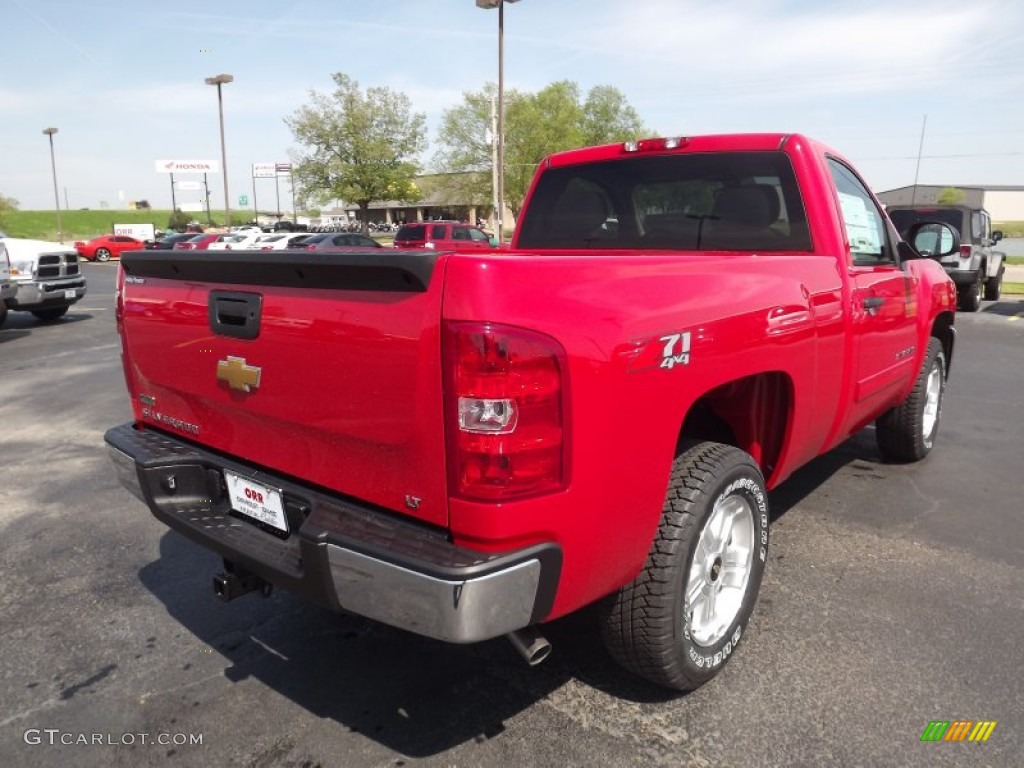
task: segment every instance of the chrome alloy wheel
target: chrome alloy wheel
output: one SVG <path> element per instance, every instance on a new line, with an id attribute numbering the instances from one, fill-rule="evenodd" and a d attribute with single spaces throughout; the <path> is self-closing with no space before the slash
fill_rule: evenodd
<path id="1" fill-rule="evenodd" d="M 686 608 L 684 621 L 688 623 L 690 637 L 697 645 L 710 646 L 722 639 L 740 611 L 744 598 L 751 571 L 754 549 L 754 512 L 748 500 L 743 496 L 734 493 L 718 499 L 701 532 L 693 558 L 686 587 Z"/>
<path id="2" fill-rule="evenodd" d="M 931 449 L 933 441 L 935 429 L 940 413 L 942 390 L 942 364 L 937 359 L 929 373 L 927 380 L 922 422 L 922 435 L 925 446 Z"/>

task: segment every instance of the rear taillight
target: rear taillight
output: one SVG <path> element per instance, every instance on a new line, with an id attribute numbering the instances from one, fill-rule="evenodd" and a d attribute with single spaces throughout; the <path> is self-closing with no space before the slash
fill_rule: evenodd
<path id="1" fill-rule="evenodd" d="M 446 323 L 444 341 L 446 376 L 446 407 L 450 494 L 455 497 L 488 501 L 502 501 L 563 490 L 567 484 L 567 460 L 566 363 L 565 352 L 553 338 L 534 332 L 498 324 Z"/>
<path id="2" fill-rule="evenodd" d="M 969 244 L 965 245 L 962 244 L 960 247 L 960 259 L 970 259 L 972 255 L 973 246 Z"/>

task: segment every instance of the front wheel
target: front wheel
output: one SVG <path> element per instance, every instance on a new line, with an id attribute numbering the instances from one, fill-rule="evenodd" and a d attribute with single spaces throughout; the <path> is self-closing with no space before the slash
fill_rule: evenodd
<path id="1" fill-rule="evenodd" d="M 69 306 L 63 306 L 61 307 L 51 308 L 40 310 L 32 311 L 32 315 L 42 322 L 52 322 L 58 320 L 68 312 Z"/>
<path id="2" fill-rule="evenodd" d="M 96 260 L 100 262 L 105 262 L 109 261 L 111 257 L 111 253 L 108 249 L 104 248 L 98 248 L 95 253 Z"/>
<path id="3" fill-rule="evenodd" d="M 763 574 L 768 544 L 768 503 L 762 473 L 749 455 L 735 447 L 711 442 L 689 443 L 674 461 L 659 528 L 643 570 L 637 578 L 604 601 L 602 636 L 611 655 L 628 670 L 661 685 L 683 691 L 692 690 L 713 678 L 736 648 L 754 607 Z"/>
<path id="4" fill-rule="evenodd" d="M 995 276 L 988 278 L 985 284 L 985 288 L 984 299 L 991 301 L 999 300 L 1001 296 L 1001 290 L 1004 272 L 1004 268 L 1000 267 L 999 272 Z"/>
<path id="5" fill-rule="evenodd" d="M 931 336 L 924 361 L 913 388 L 905 400 L 882 415 L 876 422 L 876 440 L 883 457 L 891 461 L 911 462 L 923 459 L 931 451 L 938 430 L 946 378 L 946 358 L 941 342 Z"/>

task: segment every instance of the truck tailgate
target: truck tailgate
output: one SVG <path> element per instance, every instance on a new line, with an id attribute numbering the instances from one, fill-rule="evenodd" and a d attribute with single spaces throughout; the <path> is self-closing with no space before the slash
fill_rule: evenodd
<path id="1" fill-rule="evenodd" d="M 127 372 L 139 420 L 224 453 L 361 500 L 444 526 L 448 524 L 440 343 L 441 302 L 444 260 L 431 253 L 376 252 L 214 251 L 196 253 L 148 251 L 123 256 L 122 323 Z"/>

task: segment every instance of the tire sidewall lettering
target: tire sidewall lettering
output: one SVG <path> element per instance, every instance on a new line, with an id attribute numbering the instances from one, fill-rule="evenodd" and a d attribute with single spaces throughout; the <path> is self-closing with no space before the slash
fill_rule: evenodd
<path id="1" fill-rule="evenodd" d="M 757 549 L 757 556 L 750 561 L 752 570 L 748 583 L 747 592 L 744 597 L 744 604 L 750 603 L 758 591 L 767 554 L 769 514 L 766 492 L 761 482 L 753 477 L 743 476 L 729 480 L 708 506 L 706 514 L 702 517 L 701 526 L 705 524 L 713 509 L 731 495 L 740 494 L 749 501 L 756 510 L 753 516 L 755 526 L 754 545 Z M 749 610 L 745 608 L 741 610 L 734 627 L 717 643 L 708 647 L 697 645 L 690 634 L 688 621 L 689 605 L 684 601 L 682 628 L 682 644 L 685 650 L 685 657 L 701 674 L 711 676 L 734 653 L 743 633 L 744 626 L 749 616 Z M 686 557 L 684 573 L 688 577 L 693 558 L 693 551 Z M 685 577 L 680 588 L 685 590 Z"/>

